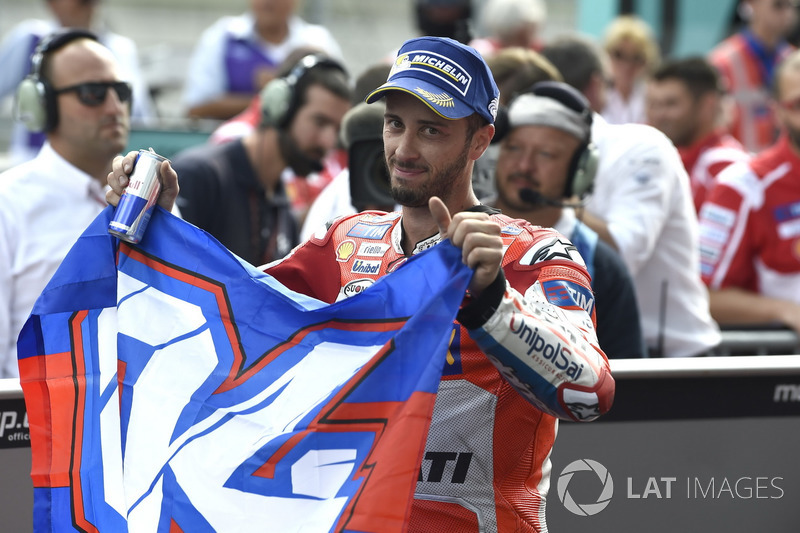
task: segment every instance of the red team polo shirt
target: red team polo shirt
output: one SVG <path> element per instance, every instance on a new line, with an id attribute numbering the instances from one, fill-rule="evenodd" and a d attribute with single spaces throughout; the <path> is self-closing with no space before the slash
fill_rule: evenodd
<path id="1" fill-rule="evenodd" d="M 703 279 L 710 288 L 740 287 L 766 296 L 800 303 L 800 158 L 791 148 L 788 139 L 784 134 L 776 145 L 752 158 L 749 163 L 735 163 L 718 175 L 718 182 L 709 195 L 700 212 L 701 248 L 701 271 Z"/>
<path id="2" fill-rule="evenodd" d="M 695 209 L 699 213 L 701 207 L 716 180 L 717 175 L 725 168 L 733 162 L 746 161 L 749 157 L 740 142 L 730 135 L 721 131 L 717 131 L 690 146 L 678 148 L 682 162 L 689 176 Z"/>

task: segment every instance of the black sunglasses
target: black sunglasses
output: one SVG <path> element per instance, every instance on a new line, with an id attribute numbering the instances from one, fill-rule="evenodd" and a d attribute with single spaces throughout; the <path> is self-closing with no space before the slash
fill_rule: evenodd
<path id="1" fill-rule="evenodd" d="M 130 102 L 132 95 L 132 88 L 129 83 L 119 81 L 117 82 L 87 82 L 55 90 L 55 94 L 58 95 L 69 92 L 75 92 L 80 102 L 89 107 L 96 107 L 102 105 L 105 101 L 109 88 L 113 88 L 121 103 Z"/>

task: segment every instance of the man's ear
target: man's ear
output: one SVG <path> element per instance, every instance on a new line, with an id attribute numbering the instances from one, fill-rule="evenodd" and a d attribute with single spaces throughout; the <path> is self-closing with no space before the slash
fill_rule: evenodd
<path id="1" fill-rule="evenodd" d="M 495 126 L 491 124 L 487 124 L 476 131 L 473 137 L 470 150 L 470 159 L 473 160 L 480 158 L 488 147 L 495 133 Z"/>

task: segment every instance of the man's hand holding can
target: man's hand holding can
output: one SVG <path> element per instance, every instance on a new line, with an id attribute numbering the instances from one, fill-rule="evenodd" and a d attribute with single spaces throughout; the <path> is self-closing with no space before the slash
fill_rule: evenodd
<path id="1" fill-rule="evenodd" d="M 107 178 L 107 182 L 110 187 L 106 194 L 106 200 L 110 205 L 117 206 L 122 195 L 129 182 L 129 177 L 133 170 L 138 151 L 132 151 L 124 156 L 117 156 L 112 163 L 112 169 Z M 168 211 L 172 211 L 179 191 L 177 174 L 168 160 L 161 163 L 159 175 L 161 182 L 161 191 L 158 200 L 158 205 Z"/>

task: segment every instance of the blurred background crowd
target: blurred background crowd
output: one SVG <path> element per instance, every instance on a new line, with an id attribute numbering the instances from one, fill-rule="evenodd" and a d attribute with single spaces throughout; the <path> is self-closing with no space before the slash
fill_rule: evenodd
<path id="1" fill-rule="evenodd" d="M 207 162 L 236 159 L 291 206 L 292 220 L 279 221 L 285 210 L 262 223 L 263 248 L 248 258 L 246 238 L 241 252 L 223 239 L 223 243 L 255 264 L 279 258 L 315 227 L 308 225 L 368 205 L 391 209 L 391 198 L 369 198 L 359 206 L 356 189 L 344 181 L 312 217 L 314 202 L 347 164 L 347 154 L 337 139 L 340 119 L 385 79 L 399 45 L 417 35 L 448 36 L 473 46 L 488 61 L 506 104 L 536 81 L 562 80 L 580 92 L 587 101 L 587 145 L 592 137 L 598 149 L 589 180 L 595 179 L 593 194 L 576 208 L 577 218 L 619 254 L 634 281 L 646 347 L 639 355 L 706 355 L 720 343 L 717 323 L 739 330 L 750 325 L 792 333 L 773 347 L 778 352 L 796 349 L 800 320 L 800 199 L 798 164 L 787 171 L 784 192 L 768 192 L 780 164 L 800 154 L 800 88 L 800 61 L 796 57 L 783 72 L 783 85 L 774 83 L 779 66 L 796 49 L 800 36 L 797 0 L 227 0 L 0 0 L 0 172 L 36 156 L 43 140 L 14 120 L 16 86 L 31 72 L 30 59 L 41 39 L 60 26 L 89 28 L 111 50 L 133 94 L 128 149 L 151 147 L 175 161 L 189 179 L 178 203 L 185 217 L 218 237 L 237 225 L 215 231 L 213 225 L 231 222 L 202 219 L 215 209 L 197 202 L 218 200 L 197 185 L 214 179 Z M 293 126 L 307 101 L 289 101 L 289 112 L 272 109 L 270 101 L 284 102 L 267 88 L 277 79 L 290 79 L 293 90 L 306 91 L 295 83 L 313 64 L 296 71 L 297 60 L 310 52 L 320 52 L 345 68 L 347 88 L 333 75 L 317 81 L 332 93 L 334 106 L 326 108 L 333 130 L 317 122 L 320 155 L 306 171 L 264 173 L 263 156 L 303 137 Z M 535 197 L 528 210 L 505 203 L 501 167 L 503 148 L 493 147 L 478 161 L 472 183 L 479 198 L 533 221 L 536 205 L 573 209 L 569 195 L 584 196 L 593 189 L 591 183 L 577 193 L 570 185 L 564 198 Z M 530 123 L 512 118 L 511 131 L 526 126 L 560 127 L 556 122 Z M 762 339 L 745 335 L 744 354 L 763 347 Z M 712 191 L 718 176 L 727 166 L 729 190 Z M 216 147 L 238 138 L 247 154 Z M 765 195 L 777 202 L 774 211 L 758 214 Z M 279 136 L 262 146 L 264 129 L 277 131 Z M 785 150 L 748 161 L 783 142 Z M 119 102 L 129 102 L 131 95 L 114 86 Z M 268 188 L 268 209 L 279 210 Z M 99 105 L 105 101 L 109 87 L 101 88 Z M 604 129 L 603 125 L 626 125 L 625 130 Z M 653 187 L 632 191 L 652 179 Z M 577 161 L 586 147 L 581 145 L 573 158 Z M 753 214 L 735 219 L 736 210 Z M 642 148 L 656 155 L 636 155 Z M 653 126 L 631 130 L 632 124 Z"/>
<path id="2" fill-rule="evenodd" d="M 250 9 L 251 0 L 135 0 L 92 0 L 87 4 L 94 4 L 92 21 L 93 29 L 103 28 L 131 39 L 137 48 L 141 76 L 153 100 L 150 116 L 173 128 L 181 124 L 175 120 L 186 118 L 188 110 L 182 96 L 192 54 L 202 32 L 224 17 L 241 15 Z M 651 28 L 656 49 L 648 45 L 648 66 L 661 57 L 677 57 L 706 52 L 742 24 L 738 0 L 710 0 L 703 2 L 680 0 L 627 1 L 623 0 L 561 0 L 541 2 L 546 7 L 534 32 L 539 45 L 565 32 L 579 32 L 601 43 L 614 18 L 623 13 L 635 13 Z M 421 5 L 469 4 L 468 30 L 473 37 L 487 37 L 491 31 L 482 16 L 487 0 L 405 0 L 396 2 L 365 0 L 296 0 L 296 14 L 308 22 L 322 25 L 329 30 L 341 50 L 341 57 L 353 79 L 374 63 L 388 58 L 405 39 L 423 33 L 417 11 Z M 82 4 L 82 0 L 0 0 L 0 36 L 7 38 L 20 23 L 35 19 L 54 21 L 58 4 Z M 12 93 L 1 83 L 4 90 L 0 95 L 0 169 L 7 168 L 12 119 Z"/>

